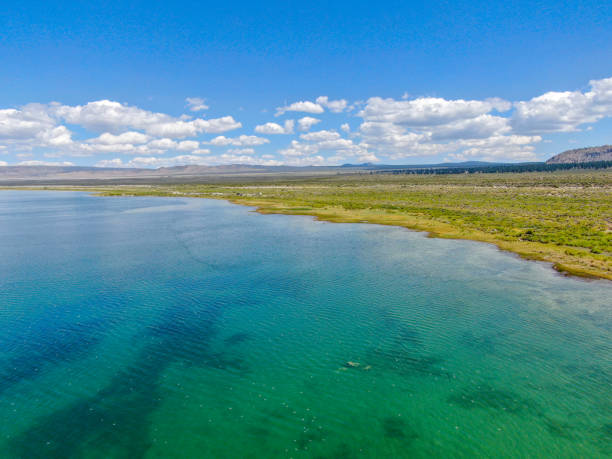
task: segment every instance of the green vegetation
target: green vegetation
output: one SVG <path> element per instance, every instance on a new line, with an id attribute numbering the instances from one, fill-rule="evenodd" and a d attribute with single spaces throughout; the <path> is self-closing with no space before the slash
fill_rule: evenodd
<path id="1" fill-rule="evenodd" d="M 600 169 L 542 172 L 490 174 L 414 175 L 361 174 L 336 176 L 294 181 L 283 179 L 275 182 L 207 185 L 172 185 L 84 187 L 78 189 L 97 191 L 105 195 L 136 195 L 183 196 L 227 199 L 235 203 L 259 207 L 258 212 L 309 215 L 331 222 L 366 222 L 400 226 L 429 232 L 432 237 L 468 239 L 492 243 L 504 250 L 514 252 L 526 258 L 551 262 L 557 270 L 574 275 L 612 279 L 612 169 Z"/>

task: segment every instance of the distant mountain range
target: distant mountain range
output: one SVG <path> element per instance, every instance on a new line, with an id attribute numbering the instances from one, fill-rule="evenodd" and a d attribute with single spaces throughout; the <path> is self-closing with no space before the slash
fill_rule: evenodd
<path id="1" fill-rule="evenodd" d="M 292 179 L 320 177 L 342 174 L 369 173 L 385 173 L 436 174 L 484 172 L 517 172 L 542 171 L 571 168 L 573 164 L 591 163 L 580 167 L 610 167 L 612 163 L 612 146 L 602 146 L 567 151 L 550 158 L 547 162 L 515 163 L 501 163 L 474 161 L 451 163 L 411 165 L 384 165 L 368 163 L 356 164 L 346 164 L 339 166 L 310 166 L 300 167 L 288 166 L 228 165 L 212 166 L 190 165 L 166 167 L 155 169 L 133 168 L 112 168 L 69 166 L 0 166 L 0 185 L 94 184 L 130 184 L 183 183 L 246 182 L 250 180 Z"/>
<path id="2" fill-rule="evenodd" d="M 307 166 L 303 167 L 283 166 L 235 165 L 209 166 L 191 165 L 157 168 L 159 169 L 113 168 L 70 166 L 8 166 L 0 167 L 0 184 L 14 184 L 35 182 L 40 183 L 67 182 L 93 182 L 100 181 L 133 182 L 194 181 L 205 179 L 209 181 L 238 179 L 242 181 L 251 177 L 259 179 L 267 177 L 308 177 L 396 169 L 414 170 L 425 169 L 442 169 L 491 166 L 498 163 L 470 161 L 470 162 L 421 165 L 377 165 L 369 163 L 353 165 L 347 164 L 340 166 Z"/>
<path id="3" fill-rule="evenodd" d="M 605 146 L 592 147 L 569 150 L 556 155 L 546 161 L 547 164 L 573 164 L 591 162 L 612 161 L 612 145 L 603 145 Z"/>

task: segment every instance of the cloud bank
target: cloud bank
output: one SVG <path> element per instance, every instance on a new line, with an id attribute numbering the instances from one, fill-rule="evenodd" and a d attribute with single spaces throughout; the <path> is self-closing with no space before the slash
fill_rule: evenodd
<path id="1" fill-rule="evenodd" d="M 552 91 L 521 101 L 510 101 L 495 97 L 480 100 L 452 99 L 437 97 L 395 98 L 372 96 L 361 103 L 321 96 L 308 100 L 299 100 L 276 108 L 274 116 L 278 118 L 293 114 L 287 119 L 274 121 L 263 119 L 246 127 L 232 115 L 207 117 L 196 114 L 210 108 L 203 98 L 189 97 L 184 101 L 188 114 L 176 116 L 106 99 L 75 105 L 56 103 L 35 103 L 0 109 L 0 165 L 16 164 L 71 163 L 70 158 L 88 158 L 99 165 L 118 167 L 155 167 L 183 164 L 222 164 L 226 163 L 312 165 L 337 164 L 345 162 L 422 160 L 437 157 L 453 160 L 473 159 L 503 161 L 537 160 L 536 149 L 548 134 L 582 131 L 612 115 L 612 78 L 590 81 L 586 89 L 560 92 Z"/>

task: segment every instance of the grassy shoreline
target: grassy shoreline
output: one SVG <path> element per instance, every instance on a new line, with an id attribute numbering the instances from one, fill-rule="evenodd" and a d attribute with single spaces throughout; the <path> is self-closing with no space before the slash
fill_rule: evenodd
<path id="1" fill-rule="evenodd" d="M 472 240 L 494 244 L 502 250 L 515 253 L 526 259 L 548 262 L 560 273 L 589 278 L 612 279 L 612 170 L 510 174 L 477 174 L 446 176 L 417 176 L 355 175 L 291 181 L 283 180 L 273 183 L 247 183 L 204 185 L 170 185 L 41 187 L 45 189 L 67 189 L 93 192 L 107 196 L 173 196 L 224 199 L 236 204 L 254 206 L 262 214 L 308 215 L 328 222 L 367 223 L 399 226 L 428 233 L 430 237 Z"/>

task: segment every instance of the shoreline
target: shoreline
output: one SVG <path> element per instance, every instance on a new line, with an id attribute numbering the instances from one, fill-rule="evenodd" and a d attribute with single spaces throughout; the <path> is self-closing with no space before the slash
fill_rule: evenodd
<path id="1" fill-rule="evenodd" d="M 512 253 L 527 261 L 537 261 L 547 263 L 561 275 L 581 278 L 587 280 L 601 279 L 612 280 L 612 272 L 606 271 L 603 261 L 600 267 L 592 265 L 591 269 L 586 269 L 578 263 L 572 263 L 562 259 L 561 249 L 555 251 L 547 244 L 529 241 L 504 241 L 484 232 L 465 230 L 447 223 L 404 213 L 396 213 L 372 209 L 346 209 L 340 206 L 331 206 L 315 208 L 306 205 L 298 206 L 276 201 L 247 197 L 209 194 L 205 195 L 145 188 L 147 194 L 139 194 L 133 190 L 121 190 L 121 188 L 79 187 L 0 187 L 6 190 L 71 191 L 82 191 L 98 196 L 122 196 L 126 197 L 135 196 L 174 197 L 224 200 L 233 204 L 253 207 L 255 212 L 263 215 L 270 214 L 310 216 L 318 220 L 333 223 L 363 223 L 402 227 L 409 230 L 427 233 L 427 237 L 444 239 L 467 240 L 495 245 L 501 251 Z"/>
<path id="2" fill-rule="evenodd" d="M 412 231 L 426 233 L 426 237 L 433 238 L 459 240 L 466 240 L 494 245 L 498 250 L 516 255 L 526 261 L 535 261 L 549 264 L 551 268 L 561 275 L 568 277 L 577 277 L 587 281 L 600 279 L 612 281 L 612 274 L 601 273 L 601 275 L 569 266 L 550 260 L 536 252 L 517 250 L 511 247 L 512 242 L 497 241 L 490 237 L 486 237 L 486 233 L 461 233 L 451 226 L 447 225 L 451 230 L 447 233 L 428 229 L 424 223 L 422 227 L 418 224 L 412 225 L 406 223 L 390 221 L 383 216 L 379 218 L 371 215 L 362 215 L 364 219 L 357 215 L 344 217 L 333 215 L 329 215 L 319 212 L 312 212 L 297 210 L 293 210 L 289 207 L 284 208 L 278 207 L 273 203 L 252 202 L 218 197 L 201 197 L 205 199 L 214 199 L 225 200 L 231 203 L 255 208 L 255 212 L 264 215 L 270 214 L 281 215 L 292 215 L 311 216 L 317 220 L 332 223 L 353 223 L 372 224 L 401 227 Z M 526 243 L 523 245 L 532 247 L 537 243 Z M 176 197 L 192 197 L 178 195 Z M 341 209 L 334 209 L 335 213 Z"/>

